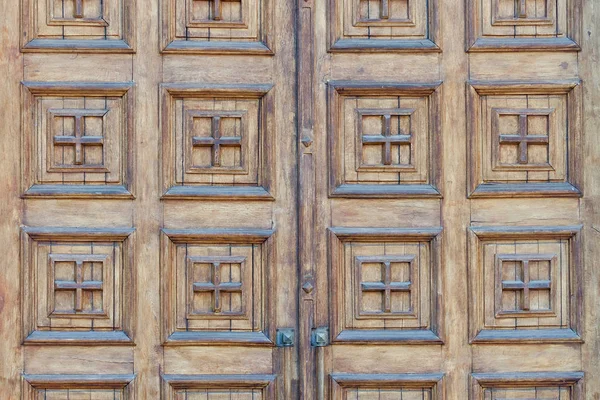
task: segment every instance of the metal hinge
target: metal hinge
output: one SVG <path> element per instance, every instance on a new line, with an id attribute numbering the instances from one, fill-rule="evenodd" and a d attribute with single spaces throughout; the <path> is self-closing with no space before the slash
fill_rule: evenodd
<path id="1" fill-rule="evenodd" d="M 276 347 L 293 347 L 295 343 L 295 332 L 293 328 L 280 328 L 282 329 L 277 329 L 276 334 Z"/>
<path id="2" fill-rule="evenodd" d="M 314 347 L 325 347 L 329 345 L 329 331 L 327 327 L 321 327 L 319 328 L 313 328 L 311 336 L 311 345 Z"/>

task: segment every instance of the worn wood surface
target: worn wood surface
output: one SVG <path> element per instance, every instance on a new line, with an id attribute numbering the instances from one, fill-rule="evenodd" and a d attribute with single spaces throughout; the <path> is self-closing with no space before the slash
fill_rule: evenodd
<path id="1" fill-rule="evenodd" d="M 600 11 L 595 0 L 149 0 L 22 0 L 19 5 L 0 3 L 0 132 L 0 240 L 3 252 L 0 268 L 0 399 L 168 399 L 337 400 L 364 399 L 476 400 L 513 399 L 600 400 L 600 275 L 594 261 L 600 257 L 600 118 Z M 291 329 L 295 331 L 291 347 L 283 347 Z"/>

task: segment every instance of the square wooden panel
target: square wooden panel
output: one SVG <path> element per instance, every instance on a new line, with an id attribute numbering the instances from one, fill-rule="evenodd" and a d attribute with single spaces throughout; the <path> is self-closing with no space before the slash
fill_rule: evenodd
<path id="1" fill-rule="evenodd" d="M 517 372 L 513 373 L 479 373 L 471 375 L 471 400 L 511 400 L 528 399 L 535 400 L 539 399 L 550 400 L 584 400 L 583 381 L 584 374 L 580 372 Z"/>
<path id="2" fill-rule="evenodd" d="M 227 54 L 261 54 L 268 55 L 273 54 L 273 44 L 271 40 L 273 25 L 273 5 L 272 0 L 162 0 L 162 23 L 161 32 L 163 52 L 168 53 L 204 53 Z"/>
<path id="3" fill-rule="evenodd" d="M 440 171 L 439 161 L 440 151 L 439 123 L 436 117 L 438 108 L 439 84 L 390 84 L 382 83 L 333 81 L 329 83 L 329 143 L 331 151 L 330 197 L 439 197 Z"/>
<path id="4" fill-rule="evenodd" d="M 267 110 L 272 109 L 270 91 L 271 85 L 254 85 L 226 86 L 164 84 L 163 89 L 162 119 L 163 129 L 163 185 L 166 198 L 250 198 L 271 200 L 273 157 L 275 152 L 273 138 L 274 132 L 271 119 Z"/>
<path id="5" fill-rule="evenodd" d="M 103 375 L 99 374 L 91 375 L 32 375 L 28 374 L 23 376 L 23 400 L 77 400 L 81 399 L 106 400 L 132 400 L 135 398 L 134 391 L 134 375 Z"/>
<path id="6" fill-rule="evenodd" d="M 163 400 L 193 400 L 218 399 L 261 400 L 275 400 L 275 375 L 263 375 L 247 374 L 245 375 L 163 375 Z"/>
<path id="7" fill-rule="evenodd" d="M 64 52 L 68 51 L 91 52 L 133 52 L 133 38 L 135 37 L 133 29 L 132 12 L 135 8 L 135 0 L 24 0 L 22 11 L 22 21 L 24 33 L 22 41 L 22 52 Z"/>
<path id="8" fill-rule="evenodd" d="M 330 37 L 329 51 L 336 52 L 381 51 L 441 51 L 435 42 L 438 35 L 439 26 L 437 12 L 437 1 L 407 0 L 329 0 L 329 33 Z"/>
<path id="9" fill-rule="evenodd" d="M 332 299 L 332 336 L 334 342 L 379 342 L 384 343 L 407 342 L 440 343 L 437 333 L 438 322 L 438 309 L 437 286 L 439 282 L 439 236 L 442 228 L 404 229 L 330 228 L 331 264 L 331 292 L 336 294 Z"/>
<path id="10" fill-rule="evenodd" d="M 108 197 L 113 198 L 132 198 L 133 157 L 131 153 L 133 140 L 133 125 L 131 85 L 116 83 L 50 83 L 24 82 L 23 87 L 23 126 L 22 130 L 23 170 L 22 178 L 25 197 L 57 197 L 80 198 Z"/>
<path id="11" fill-rule="evenodd" d="M 443 397 L 443 374 L 331 374 L 330 374 L 332 395 L 331 400 L 353 400 L 357 399 L 372 400 L 397 399 L 408 400 L 441 400 Z"/>
<path id="12" fill-rule="evenodd" d="M 581 311 L 580 299 L 581 269 L 579 254 L 579 227 L 472 227 L 470 245 L 471 313 L 471 334 L 473 342 L 541 342 L 580 341 L 579 330 Z"/>
<path id="13" fill-rule="evenodd" d="M 272 325 L 269 320 L 270 310 L 271 265 L 272 261 L 271 237 L 273 230 L 172 230 L 164 229 L 163 234 L 163 283 L 164 335 L 166 343 L 175 345 L 198 344 L 239 343 L 272 344 Z"/>
<path id="14" fill-rule="evenodd" d="M 551 51 L 562 50 L 579 51 L 581 0 L 468 0 L 468 7 L 471 11 L 468 17 L 468 43 L 469 51 L 510 51 L 514 50 L 529 51 Z"/>
<path id="15" fill-rule="evenodd" d="M 470 197 L 504 197 L 581 196 L 581 169 L 579 165 L 581 157 L 581 124 L 580 87 L 579 82 L 567 83 L 542 82 L 538 83 L 515 84 L 472 82 L 469 88 L 469 117 Z"/>
<path id="16" fill-rule="evenodd" d="M 134 295 L 130 245 L 128 239 L 133 229 L 81 229 L 24 227 L 22 235 L 23 251 L 23 284 L 26 289 L 23 294 L 24 344 L 99 344 L 132 342 L 127 333 L 131 327 L 131 314 L 124 305 L 130 303 Z"/>

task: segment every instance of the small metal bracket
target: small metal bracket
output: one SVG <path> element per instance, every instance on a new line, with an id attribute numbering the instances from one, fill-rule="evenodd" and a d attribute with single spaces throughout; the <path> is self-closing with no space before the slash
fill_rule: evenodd
<path id="1" fill-rule="evenodd" d="M 293 328 L 280 328 L 282 329 L 277 329 L 276 334 L 276 347 L 293 347 L 295 343 L 295 333 Z"/>
<path id="2" fill-rule="evenodd" d="M 311 345 L 314 347 L 325 347 L 329 345 L 329 331 L 327 327 L 321 327 L 319 328 L 313 328 L 311 336 Z"/>

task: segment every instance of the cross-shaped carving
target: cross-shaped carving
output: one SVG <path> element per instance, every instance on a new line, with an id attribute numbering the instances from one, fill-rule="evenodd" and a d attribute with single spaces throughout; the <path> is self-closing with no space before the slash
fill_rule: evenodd
<path id="1" fill-rule="evenodd" d="M 85 135 L 85 118 L 90 117 L 103 117 L 107 112 L 107 110 L 61 109 L 59 110 L 50 110 L 52 115 L 60 117 L 69 117 L 74 118 L 74 135 L 56 135 L 53 139 L 55 146 L 74 146 L 75 150 L 75 158 L 74 165 L 83 165 L 83 152 L 85 146 L 100 146 L 104 144 L 104 140 L 103 136 L 89 136 Z"/>
<path id="2" fill-rule="evenodd" d="M 362 135 L 362 144 L 381 144 L 384 150 L 383 159 L 383 165 L 392 165 L 392 158 L 391 147 L 392 145 L 411 144 L 412 140 L 412 135 L 408 134 L 399 134 L 393 135 L 391 131 L 391 117 L 393 116 L 406 115 L 406 113 L 390 112 L 382 112 L 379 114 L 370 113 L 364 113 L 361 115 L 380 115 L 383 119 L 383 131 L 379 134 L 370 134 Z"/>
<path id="3" fill-rule="evenodd" d="M 522 292 L 522 311 L 530 311 L 530 292 L 533 290 L 544 290 L 551 289 L 551 280 L 530 280 L 530 261 L 548 261 L 548 257 L 542 260 L 537 256 L 530 257 L 524 256 L 520 256 L 511 258 L 506 256 L 500 257 L 500 268 L 503 269 L 503 263 L 508 262 L 520 263 L 522 267 L 522 280 L 504 280 L 501 282 L 502 290 Z"/>
<path id="4" fill-rule="evenodd" d="M 222 12 L 222 2 L 227 1 L 236 1 L 240 2 L 243 0 L 209 0 L 213 2 L 213 10 L 214 10 L 212 19 L 215 21 L 219 21 L 223 19 Z"/>
<path id="5" fill-rule="evenodd" d="M 391 296 L 392 292 L 410 292 L 412 283 L 410 281 L 402 282 L 398 282 L 392 281 L 391 274 L 392 274 L 391 267 L 392 261 L 385 260 L 380 263 L 383 265 L 383 280 L 380 282 L 361 282 L 361 290 L 364 292 L 383 292 L 384 296 L 384 312 L 389 313 L 391 312 Z"/>
<path id="6" fill-rule="evenodd" d="M 207 261 L 211 263 L 212 269 L 212 274 L 211 282 L 193 282 L 192 287 L 193 293 L 202 292 L 211 292 L 213 299 L 213 312 L 217 314 L 222 312 L 221 299 L 221 293 L 225 292 L 230 293 L 242 293 L 242 282 L 221 282 L 221 264 L 227 264 L 242 263 L 244 258 L 227 257 L 219 258 L 215 257 L 210 261 L 207 257 Z"/>
<path id="7" fill-rule="evenodd" d="M 74 18 L 83 18 L 83 0 L 74 0 Z"/>
<path id="8" fill-rule="evenodd" d="M 526 4 L 526 0 L 517 0 L 518 4 L 518 18 L 527 18 Z"/>
<path id="9" fill-rule="evenodd" d="M 532 114 L 526 112 L 518 114 L 519 120 L 518 134 L 499 134 L 499 144 L 513 144 L 517 143 L 519 146 L 519 155 L 518 164 L 528 164 L 528 146 L 531 144 L 549 144 L 549 139 L 548 135 L 528 135 L 528 117 Z"/>
<path id="10" fill-rule="evenodd" d="M 90 281 L 84 281 L 83 272 L 84 262 L 100 262 L 92 257 L 88 258 L 84 256 L 73 256 L 73 259 L 64 261 L 74 262 L 75 266 L 75 279 L 72 281 L 54 280 L 54 287 L 55 291 L 75 291 L 75 304 L 74 309 L 77 313 L 83 311 L 83 295 L 84 291 L 103 291 L 103 282 L 94 280 Z"/>
<path id="11" fill-rule="evenodd" d="M 211 137 L 200 137 L 196 136 L 192 137 L 192 147 L 212 147 L 212 157 L 211 166 L 216 167 L 221 167 L 221 147 L 226 146 L 241 147 L 241 137 L 237 136 L 222 136 L 221 127 L 221 116 L 217 115 L 213 115 L 211 124 Z"/>

